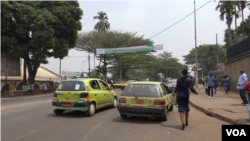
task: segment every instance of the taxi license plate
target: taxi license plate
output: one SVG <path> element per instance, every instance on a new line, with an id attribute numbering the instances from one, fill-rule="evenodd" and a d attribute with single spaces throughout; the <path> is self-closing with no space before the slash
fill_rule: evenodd
<path id="1" fill-rule="evenodd" d="M 71 103 L 62 103 L 61 106 L 64 107 L 73 107 L 73 104 Z"/>
<path id="2" fill-rule="evenodd" d="M 143 100 L 136 100 L 136 104 L 143 104 Z"/>

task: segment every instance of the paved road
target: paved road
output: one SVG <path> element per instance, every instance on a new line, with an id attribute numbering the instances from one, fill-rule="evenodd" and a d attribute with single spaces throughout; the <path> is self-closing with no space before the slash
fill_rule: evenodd
<path id="1" fill-rule="evenodd" d="M 107 108 L 96 111 L 98 112 L 92 117 L 86 117 L 84 113 L 76 112 L 77 111 L 66 112 L 61 116 L 54 115 L 51 104 L 52 96 L 46 97 L 38 97 L 9 101 L 2 101 L 1 104 L 1 137 L 2 141 L 73 141 L 71 140 L 80 141 L 111 141 L 115 140 L 126 141 L 154 140 L 161 141 L 161 140 L 188 141 L 194 140 L 195 141 L 202 140 L 217 141 L 221 140 L 221 125 L 226 123 L 217 119 L 210 117 L 191 107 L 190 106 L 191 111 L 190 116 L 189 125 L 184 131 L 180 130 L 181 125 L 177 109 L 175 106 L 173 112 L 169 113 L 167 122 L 163 122 L 151 119 L 135 117 L 130 117 L 126 120 L 122 120 L 119 115 L 119 113 L 116 108 Z M 120 95 L 121 91 L 116 89 L 117 94 Z"/>

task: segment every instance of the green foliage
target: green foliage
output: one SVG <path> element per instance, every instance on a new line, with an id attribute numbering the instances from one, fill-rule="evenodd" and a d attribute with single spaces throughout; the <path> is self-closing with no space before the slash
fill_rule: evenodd
<path id="1" fill-rule="evenodd" d="M 202 68 L 203 70 L 203 76 L 209 75 L 208 74 L 208 72 L 213 70 L 217 70 L 217 49 L 216 45 L 202 45 L 199 47 L 197 47 L 197 59 L 198 67 L 196 68 Z M 185 64 L 190 65 L 196 64 L 195 63 L 195 48 L 193 48 L 187 55 L 183 56 L 184 58 Z M 225 48 L 222 47 L 218 45 L 218 60 L 220 64 L 220 62 L 224 62 L 226 61 L 226 57 L 225 57 L 226 52 Z"/>
<path id="2" fill-rule="evenodd" d="M 81 28 L 81 24 L 80 20 L 83 14 L 82 10 L 81 10 L 77 1 L 10 1 L 1 1 L 1 16 L 2 27 L 1 34 L 2 40 L 1 44 L 2 50 L 7 51 L 10 56 L 15 56 L 23 58 L 27 64 L 30 80 L 31 85 L 33 83 L 38 68 L 40 64 L 44 64 L 48 63 L 47 58 L 49 57 L 62 58 L 68 55 L 68 50 L 74 47 L 76 43 L 78 35 L 77 33 Z"/>

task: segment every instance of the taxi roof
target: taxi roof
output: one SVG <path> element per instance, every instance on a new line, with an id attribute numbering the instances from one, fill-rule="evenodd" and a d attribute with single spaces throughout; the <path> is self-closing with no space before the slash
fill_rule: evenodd
<path id="1" fill-rule="evenodd" d="M 129 84 L 155 84 L 159 85 L 163 82 L 154 82 L 147 81 L 143 82 L 133 82 Z"/>
<path id="2" fill-rule="evenodd" d="M 95 80 L 99 78 L 79 78 L 77 79 L 71 79 L 65 80 L 62 82 L 73 81 L 79 81 L 92 80 L 94 79 Z"/>

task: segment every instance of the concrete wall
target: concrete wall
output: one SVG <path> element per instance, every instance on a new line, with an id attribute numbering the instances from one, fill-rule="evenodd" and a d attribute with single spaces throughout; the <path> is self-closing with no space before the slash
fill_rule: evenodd
<path id="1" fill-rule="evenodd" d="M 232 91 L 239 91 L 236 89 L 238 82 L 238 81 L 240 74 L 240 69 L 244 69 L 244 70 L 248 77 L 248 81 L 250 81 L 250 54 L 249 56 L 243 57 L 238 59 L 234 61 L 228 62 L 226 64 L 226 73 L 229 77 L 229 90 Z"/>

